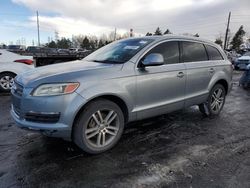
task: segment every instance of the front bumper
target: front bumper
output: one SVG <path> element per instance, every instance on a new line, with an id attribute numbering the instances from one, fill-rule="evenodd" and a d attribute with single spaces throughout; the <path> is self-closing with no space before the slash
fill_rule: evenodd
<path id="1" fill-rule="evenodd" d="M 18 93 L 19 92 L 12 91 L 12 100 L 11 115 L 16 123 L 18 127 L 27 129 L 32 130 L 39 131 L 48 136 L 64 138 L 63 139 L 67 140 L 71 140 L 71 134 L 73 123 L 77 113 L 86 102 L 86 101 L 83 97 L 76 93 L 69 94 L 65 95 L 56 96 L 40 97 L 34 97 L 30 95 L 32 89 L 24 88 L 22 94 Z M 45 114 L 60 114 L 55 121 L 46 121 L 49 119 L 39 118 Z M 36 120 L 36 116 L 31 118 L 30 114 L 34 113 L 39 116 Z"/>
<path id="2" fill-rule="evenodd" d="M 19 118 L 21 117 L 17 115 L 12 104 L 11 111 L 11 115 L 14 120 L 16 124 L 19 128 L 25 129 L 33 131 L 39 131 L 47 136 L 55 137 L 59 137 L 64 139 L 67 140 L 71 140 L 71 131 L 70 126 L 67 125 L 62 123 L 45 123 L 47 124 L 42 123 L 27 121 L 27 120 L 23 118 Z"/>

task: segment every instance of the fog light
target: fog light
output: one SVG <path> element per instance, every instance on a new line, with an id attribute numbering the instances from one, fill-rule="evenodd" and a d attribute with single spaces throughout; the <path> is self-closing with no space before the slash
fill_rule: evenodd
<path id="1" fill-rule="evenodd" d="M 60 117 L 60 113 L 58 112 L 35 112 L 31 111 L 33 112 L 29 112 L 25 114 L 25 117 L 26 121 L 29 121 L 43 123 L 54 123 L 58 122 Z"/>

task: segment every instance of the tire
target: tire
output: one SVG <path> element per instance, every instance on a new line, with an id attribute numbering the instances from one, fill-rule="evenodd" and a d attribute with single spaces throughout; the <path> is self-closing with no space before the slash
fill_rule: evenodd
<path id="1" fill-rule="evenodd" d="M 208 97 L 207 101 L 204 103 L 199 105 L 199 108 L 200 112 L 206 116 L 216 116 L 220 114 L 220 113 L 223 108 L 225 101 L 226 96 L 226 92 L 224 86 L 220 84 L 216 84 L 211 90 Z"/>
<path id="2" fill-rule="evenodd" d="M 14 78 L 16 77 L 16 74 L 8 72 L 4 73 L 1 73 L 0 76 L 0 91 L 5 92 L 10 92 L 12 86 L 14 82 Z"/>
<path id="3" fill-rule="evenodd" d="M 110 149 L 118 142 L 123 132 L 124 126 L 124 116 L 122 111 L 118 105 L 111 101 L 104 99 L 99 99 L 92 102 L 86 106 L 79 116 L 74 126 L 73 131 L 73 139 L 76 145 L 86 152 L 92 154 L 96 154 L 101 153 Z"/>

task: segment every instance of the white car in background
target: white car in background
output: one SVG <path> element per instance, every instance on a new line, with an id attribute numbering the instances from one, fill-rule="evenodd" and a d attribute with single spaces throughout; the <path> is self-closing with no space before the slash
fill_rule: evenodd
<path id="1" fill-rule="evenodd" d="M 2 49 L 0 49 L 0 91 L 7 92 L 9 92 L 13 84 L 15 76 L 19 74 L 34 68 L 33 61 L 33 57 L 31 56 L 24 56 Z"/>

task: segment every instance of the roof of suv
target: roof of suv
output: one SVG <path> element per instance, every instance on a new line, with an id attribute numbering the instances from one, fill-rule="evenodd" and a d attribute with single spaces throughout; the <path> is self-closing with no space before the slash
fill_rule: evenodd
<path id="1" fill-rule="evenodd" d="M 199 37 L 185 36 L 181 35 L 167 34 L 166 35 L 158 36 L 149 36 L 139 37 L 137 38 L 144 39 L 152 39 L 156 41 L 159 41 L 167 39 L 181 39 L 186 40 L 184 39 L 189 40 L 197 41 L 201 42 L 208 43 L 215 45 L 216 47 L 217 45 L 211 41 L 204 39 L 203 39 Z"/>
<path id="2" fill-rule="evenodd" d="M 182 41 L 188 40 L 189 41 L 199 42 L 211 45 L 212 46 L 217 48 L 220 52 L 224 59 L 227 59 L 227 57 L 222 48 L 217 44 L 211 41 L 204 39 L 203 39 L 199 37 L 185 36 L 181 35 L 165 34 L 167 35 L 155 36 L 149 36 L 137 37 L 122 39 L 124 40 L 135 39 L 139 39 L 143 40 L 143 39 L 147 40 L 148 39 L 152 39 L 154 41 L 152 45 L 154 45 L 156 43 L 170 39 L 174 39 Z M 135 57 L 134 61 L 133 59 L 132 61 L 136 62 L 138 57 L 136 57 L 141 55 L 139 54 L 138 53 Z"/>

